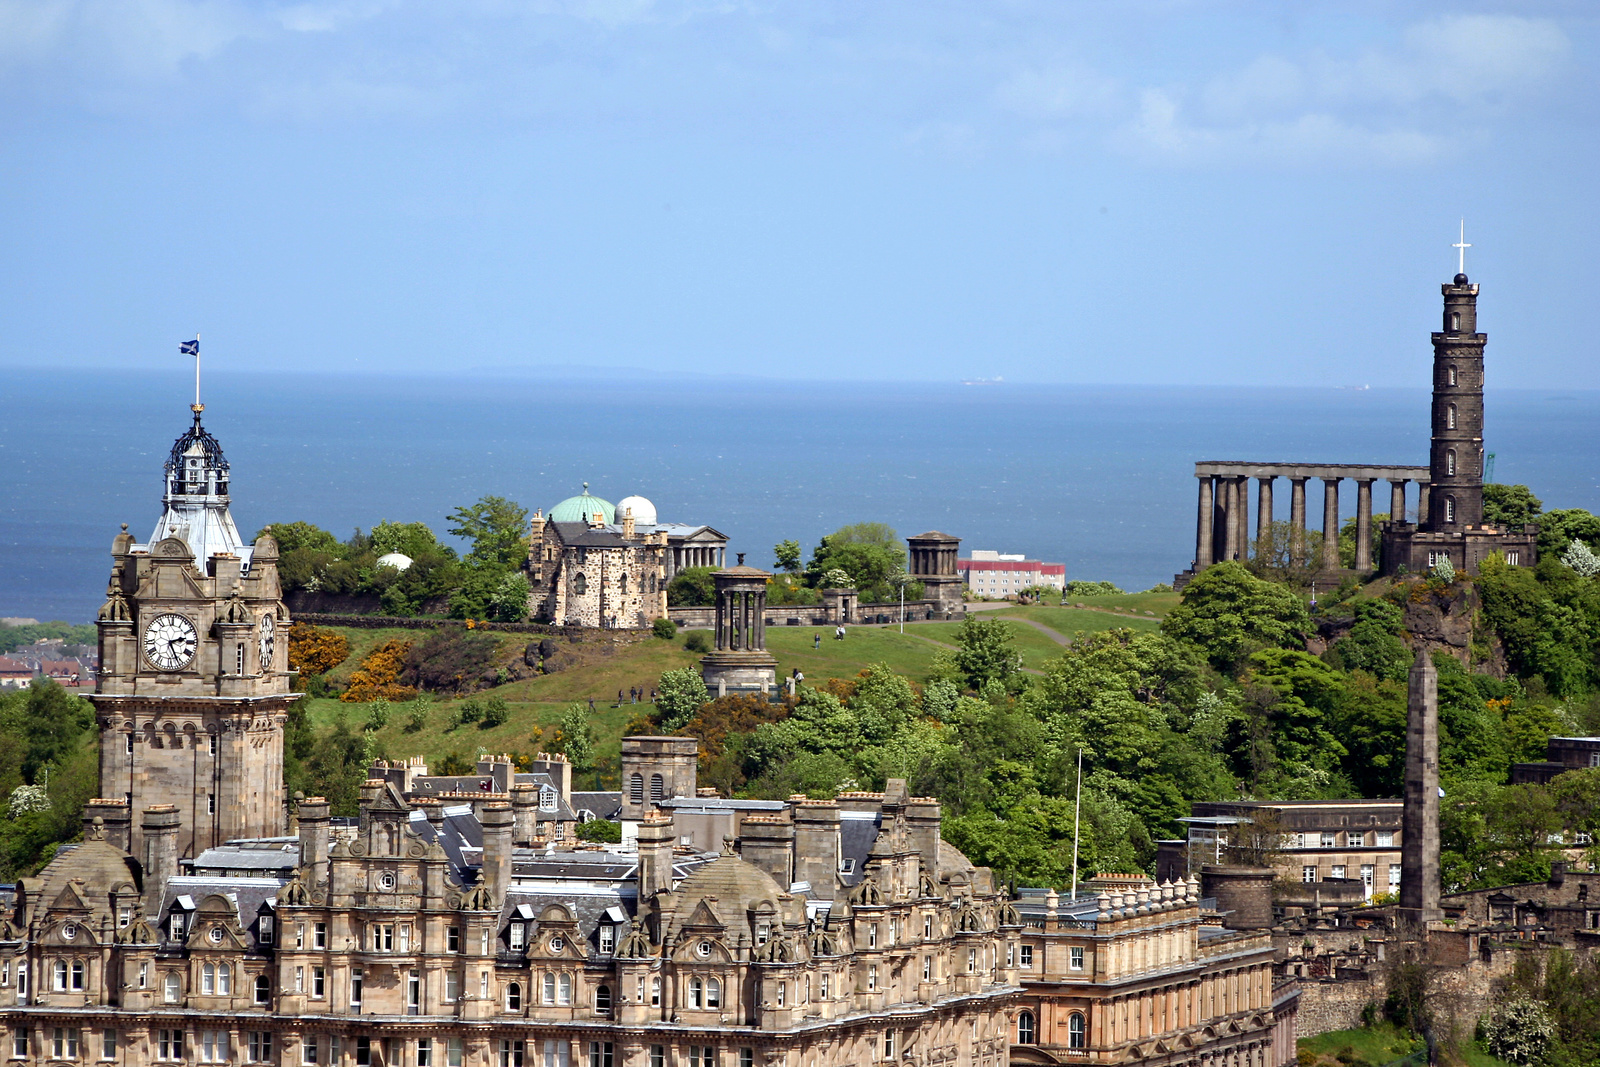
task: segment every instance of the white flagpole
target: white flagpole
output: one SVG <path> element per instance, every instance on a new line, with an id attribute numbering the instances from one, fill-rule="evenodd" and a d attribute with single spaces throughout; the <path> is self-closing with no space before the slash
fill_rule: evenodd
<path id="1" fill-rule="evenodd" d="M 196 343 L 195 358 L 195 402 L 194 409 L 198 414 L 202 409 L 201 400 L 200 377 L 200 359 L 198 342 L 201 336 L 196 331 L 195 338 Z"/>
<path id="2" fill-rule="evenodd" d="M 1075 900 L 1078 877 L 1079 833 L 1081 806 L 1081 780 L 1082 750 L 1080 745 L 1078 750 L 1074 829 L 1074 842 L 1072 866 L 1071 898 Z"/>

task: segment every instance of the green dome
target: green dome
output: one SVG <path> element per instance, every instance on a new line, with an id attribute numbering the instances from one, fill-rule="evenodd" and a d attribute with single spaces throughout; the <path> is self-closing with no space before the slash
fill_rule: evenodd
<path id="1" fill-rule="evenodd" d="M 583 494 L 565 499 L 550 509 L 549 520 L 557 522 L 589 522 L 597 511 L 601 514 L 605 523 L 615 524 L 615 509 L 611 503 L 589 494 L 586 481 Z"/>

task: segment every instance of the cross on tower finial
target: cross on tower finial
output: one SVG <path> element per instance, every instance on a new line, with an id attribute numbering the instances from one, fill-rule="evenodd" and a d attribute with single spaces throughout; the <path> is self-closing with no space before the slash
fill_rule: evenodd
<path id="1" fill-rule="evenodd" d="M 1458 273 L 1465 274 L 1464 265 L 1464 256 L 1466 248 L 1471 247 L 1470 243 L 1465 242 L 1464 237 L 1464 217 L 1461 221 L 1460 236 L 1457 243 L 1452 246 L 1458 250 Z"/>

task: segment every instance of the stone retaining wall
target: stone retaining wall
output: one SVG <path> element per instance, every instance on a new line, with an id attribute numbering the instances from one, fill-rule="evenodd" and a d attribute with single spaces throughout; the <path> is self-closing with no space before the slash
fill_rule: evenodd
<path id="1" fill-rule="evenodd" d="M 765 613 L 765 625 L 769 628 L 785 626 L 837 626 L 837 620 L 828 605 L 769 605 Z M 668 617 L 682 628 L 711 629 L 715 626 L 715 606 L 683 607 L 668 607 Z M 961 613 L 948 611 L 938 602 L 931 600 L 906 601 L 905 608 L 905 621 L 960 620 Z M 856 620 L 849 625 L 896 623 L 900 620 L 901 604 L 897 601 L 889 604 L 861 604 L 856 609 Z"/>

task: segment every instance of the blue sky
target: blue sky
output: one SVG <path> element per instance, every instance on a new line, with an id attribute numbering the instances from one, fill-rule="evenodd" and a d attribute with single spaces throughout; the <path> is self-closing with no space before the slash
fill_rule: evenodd
<path id="1" fill-rule="evenodd" d="M 1419 386 L 1461 216 L 1490 341 L 1490 385 L 1600 388 L 1593 343 L 1597 155 L 1597 14 L 1590 3 L 1431 4 L 997 0 L 991 3 L 686 0 L 359 0 L 273 4 L 226 0 L 0 0 L 0 365 L 172 367 L 178 341 L 202 333 L 208 367 L 456 375 L 482 368 L 820 378 Z"/>

